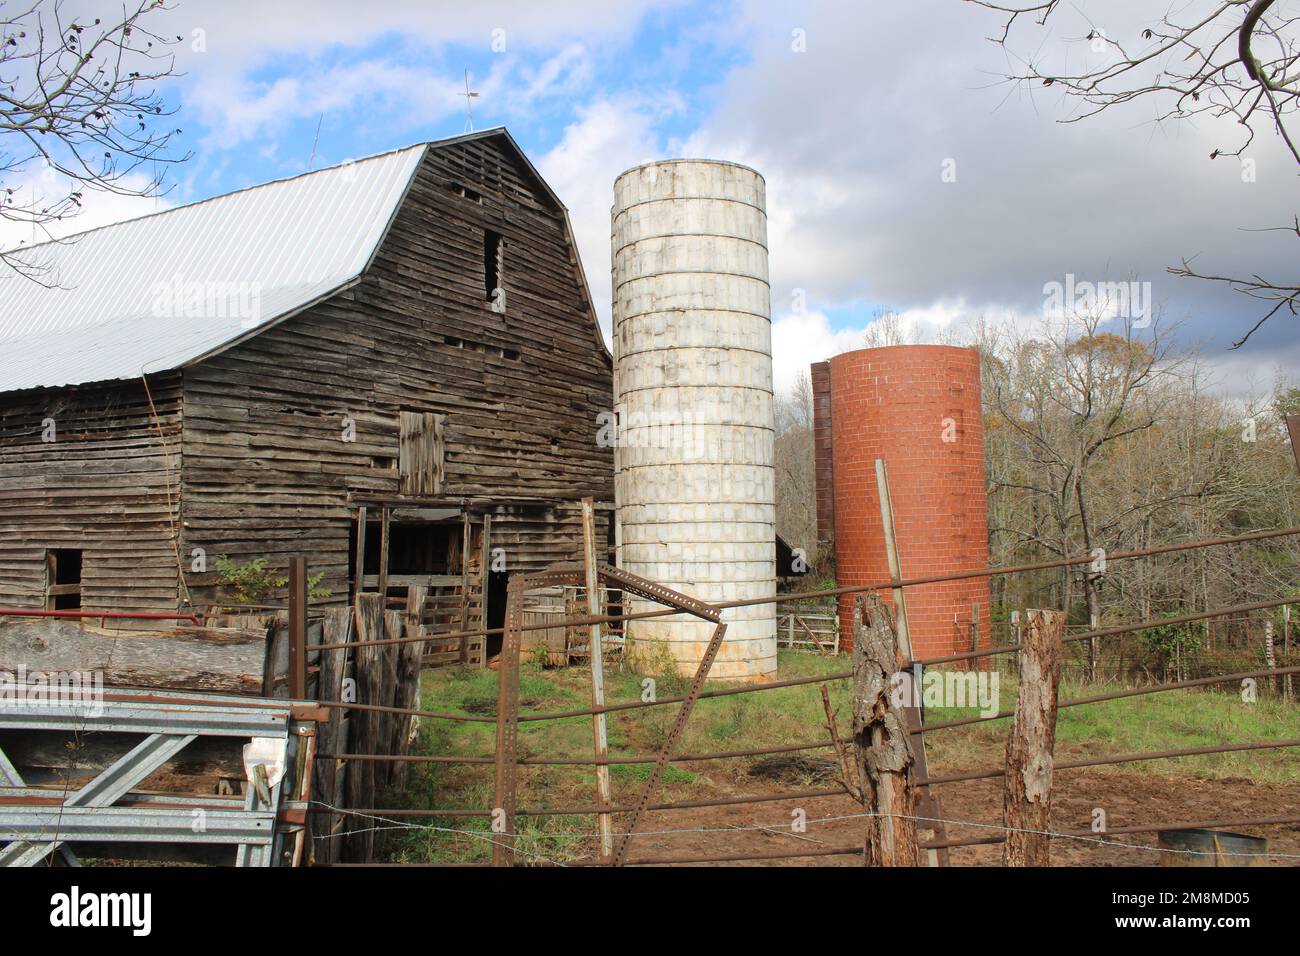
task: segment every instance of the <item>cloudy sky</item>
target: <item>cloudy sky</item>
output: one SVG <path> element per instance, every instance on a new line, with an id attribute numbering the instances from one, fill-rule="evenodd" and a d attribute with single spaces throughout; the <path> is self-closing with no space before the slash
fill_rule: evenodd
<path id="1" fill-rule="evenodd" d="M 507 125 L 572 212 L 584 262 L 606 330 L 609 322 L 609 211 L 616 174 L 648 159 L 687 155 L 736 160 L 758 168 L 768 180 L 775 353 L 779 386 L 817 359 L 862 344 L 865 329 L 882 309 L 898 313 L 921 339 L 980 318 L 1029 324 L 1042 314 L 1046 282 L 1149 281 L 1157 304 L 1216 364 L 1225 390 L 1263 391 L 1277 372 L 1300 374 L 1300 322 L 1279 316 L 1237 353 L 1226 349 L 1260 314 L 1259 307 L 1216 286 L 1165 274 L 1181 257 L 1215 273 L 1252 272 L 1294 282 L 1297 239 L 1258 230 L 1286 224 L 1297 210 L 1297 169 L 1266 129 L 1251 150 L 1255 181 L 1244 182 L 1239 160 L 1208 158 L 1214 147 L 1236 147 L 1235 132 L 1212 121 L 1159 126 L 1152 105 L 1139 103 L 1082 124 L 1062 123 L 1072 109 L 1054 89 L 1016 90 L 998 80 L 1008 67 L 1006 53 L 985 38 L 1001 30 L 996 16 L 962 0 L 692 3 L 592 0 L 534 3 L 379 0 L 174 0 L 158 28 L 182 38 L 176 49 L 181 76 L 160 90 L 174 104 L 192 160 L 172 172 L 172 189 L 163 201 L 90 196 L 79 228 L 302 172 L 316 152 L 316 167 L 465 131 L 464 73 L 469 70 L 476 128 Z M 1135 43 L 1143 26 L 1169 9 L 1168 0 L 1075 0 L 1050 32 L 1024 25 L 1015 48 L 1042 60 L 1076 66 L 1090 58 L 1089 28 Z M 1195 13 L 1197 0 L 1175 4 Z"/>

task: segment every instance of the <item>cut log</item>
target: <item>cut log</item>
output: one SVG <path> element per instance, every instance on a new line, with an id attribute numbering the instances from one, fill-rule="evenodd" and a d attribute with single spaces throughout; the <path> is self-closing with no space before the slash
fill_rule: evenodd
<path id="1" fill-rule="evenodd" d="M 184 689 L 258 695 L 262 691 L 266 645 L 265 630 L 251 631 L 230 628 L 190 627 L 151 631 L 125 631 L 101 629 L 73 619 L 42 619 L 0 618 L 0 670 L 17 675 L 22 668 L 29 672 L 101 672 L 106 686 Z"/>

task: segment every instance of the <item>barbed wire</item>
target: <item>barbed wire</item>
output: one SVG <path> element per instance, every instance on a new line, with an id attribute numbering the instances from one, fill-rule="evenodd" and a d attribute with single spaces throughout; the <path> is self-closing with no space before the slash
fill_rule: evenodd
<path id="1" fill-rule="evenodd" d="M 825 824 L 857 819 L 878 818 L 906 819 L 915 822 L 944 824 L 1044 836 L 1119 848 L 1192 856 L 1243 857 L 1266 856 L 1271 858 L 1300 860 L 1300 853 L 1273 852 L 1250 853 L 1214 850 L 1200 850 L 1150 846 L 1062 831 L 1035 829 L 942 817 L 865 811 L 857 813 L 834 815 L 804 820 L 805 825 Z M 684 827 L 656 830 L 617 831 L 609 835 L 616 837 L 631 836 L 639 837 L 713 833 L 762 832 L 796 837 L 805 835 L 791 829 L 787 820 L 773 822 L 713 827 Z M 341 809 L 316 801 L 320 805 L 335 812 L 394 824 L 393 826 L 364 828 L 327 835 L 331 837 L 381 830 L 397 829 L 434 831 L 449 834 L 475 837 L 496 845 L 507 845 L 481 831 L 439 826 L 430 824 L 407 823 L 354 810 Z M 537 831 L 528 833 L 498 834 L 494 836 L 512 836 L 518 839 L 548 839 L 597 840 L 601 834 L 548 833 Z M 557 865 L 565 865 L 533 851 L 515 848 L 519 851 Z"/>
<path id="2" fill-rule="evenodd" d="M 396 819 L 333 806 L 323 801 L 313 800 L 313 804 L 320 806 L 337 813 L 376 821 L 390 825 L 380 827 L 376 826 L 359 828 L 327 834 L 313 834 L 313 838 L 326 839 L 333 839 L 372 832 L 378 832 L 394 830 L 416 830 L 437 832 L 472 837 L 494 846 L 502 846 L 557 866 L 568 866 L 564 862 L 550 858 L 536 851 L 511 845 L 497 837 L 510 836 L 517 838 L 522 834 L 495 834 L 479 830 L 469 830 L 437 826 L 432 824 L 408 824 Z"/>

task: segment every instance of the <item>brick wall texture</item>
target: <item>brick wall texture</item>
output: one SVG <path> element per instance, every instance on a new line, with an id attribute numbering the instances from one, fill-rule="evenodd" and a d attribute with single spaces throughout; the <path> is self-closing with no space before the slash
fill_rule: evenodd
<path id="1" fill-rule="evenodd" d="M 834 542 L 839 586 L 863 585 L 890 579 L 874 463 L 879 457 L 886 462 L 903 578 L 913 578 L 988 567 L 988 545 L 984 452 L 980 398 L 979 357 L 975 350 L 946 346 L 896 346 L 847 352 L 830 359 L 831 418 L 834 496 Z M 979 645 L 987 645 L 989 630 L 989 590 L 987 577 L 907 588 L 906 599 L 914 655 L 931 656 L 971 649 L 973 618 L 978 624 Z M 851 648 L 853 594 L 840 597 L 842 641 Z"/>

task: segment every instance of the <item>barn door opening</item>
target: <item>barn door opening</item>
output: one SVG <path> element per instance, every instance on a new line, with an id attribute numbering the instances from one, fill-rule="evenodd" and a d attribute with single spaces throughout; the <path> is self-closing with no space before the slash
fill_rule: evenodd
<path id="1" fill-rule="evenodd" d="M 509 571 L 490 571 L 487 577 L 488 582 L 487 605 L 487 626 L 489 630 L 503 628 L 505 624 Z M 501 652 L 503 641 L 503 634 L 488 634 L 486 644 L 486 655 L 489 660 Z"/>

